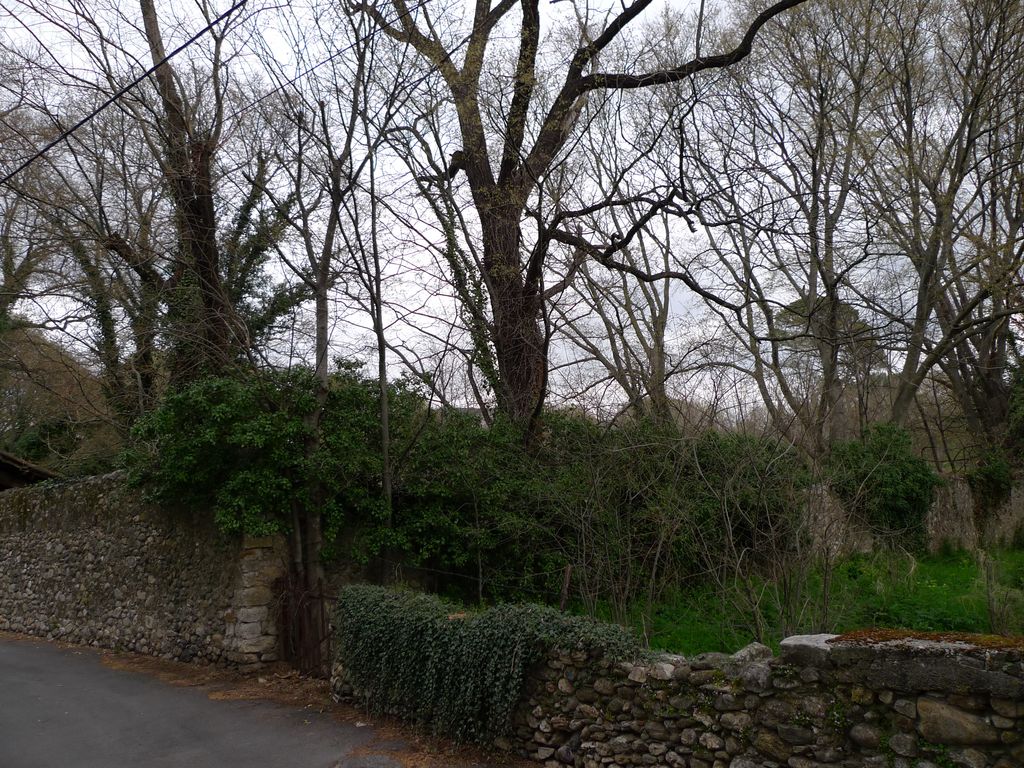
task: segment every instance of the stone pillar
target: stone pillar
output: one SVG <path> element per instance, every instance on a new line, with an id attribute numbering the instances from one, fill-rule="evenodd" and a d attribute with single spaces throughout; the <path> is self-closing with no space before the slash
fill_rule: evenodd
<path id="1" fill-rule="evenodd" d="M 231 662 L 241 664 L 256 664 L 279 660 L 280 655 L 279 627 L 280 599 L 274 587 L 287 572 L 286 543 L 281 535 L 265 537 L 244 537 L 239 559 L 238 572 L 231 606 L 225 614 L 225 658 Z"/>

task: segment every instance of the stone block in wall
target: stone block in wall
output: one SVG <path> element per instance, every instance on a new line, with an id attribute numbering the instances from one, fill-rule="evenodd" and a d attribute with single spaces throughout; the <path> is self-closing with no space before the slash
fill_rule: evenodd
<path id="1" fill-rule="evenodd" d="M 784 662 L 797 666 L 807 666 L 817 668 L 829 668 L 832 649 L 830 642 L 837 637 L 833 634 L 815 634 L 786 637 L 780 644 L 781 657 Z"/>
<path id="2" fill-rule="evenodd" d="M 267 661 L 261 657 L 266 653 L 276 653 L 277 649 L 277 638 L 274 636 L 261 634 L 249 637 L 240 637 L 237 642 L 234 649 L 237 652 L 243 654 L 260 654 L 260 660 Z"/>
<path id="3" fill-rule="evenodd" d="M 917 703 L 918 720 L 916 729 L 924 739 L 937 744 L 956 745 L 992 746 L 998 744 L 1000 739 L 997 729 L 984 717 L 967 712 L 942 699 L 927 697 L 920 697 Z"/>
<path id="4" fill-rule="evenodd" d="M 236 620 L 243 623 L 262 622 L 266 621 L 269 617 L 269 604 L 255 607 L 240 607 L 234 613 Z"/>
<path id="5" fill-rule="evenodd" d="M 266 584 L 258 584 L 256 585 L 243 587 L 237 590 L 232 601 L 233 605 L 237 609 L 265 608 L 273 603 L 275 598 L 275 593 L 271 586 Z"/>
<path id="6" fill-rule="evenodd" d="M 967 648 L 961 643 L 939 643 L 931 641 L 914 641 L 909 645 L 890 647 L 883 645 L 840 644 L 833 647 L 830 658 L 833 665 L 842 669 L 842 679 L 851 682 L 859 682 L 882 688 L 916 692 L 934 691 L 956 693 L 976 691 L 985 691 L 992 696 L 1013 699 L 1024 697 L 1024 680 L 1008 653 L 988 653 L 984 657 L 964 652 Z"/>
<path id="7" fill-rule="evenodd" d="M 277 593 L 277 586 L 287 573 L 286 542 L 281 536 L 247 537 L 243 539 L 239 556 L 235 590 L 232 599 L 231 617 L 233 625 L 227 649 L 237 663 L 253 663 L 273 661 L 279 658 L 279 633 L 280 597 Z"/>

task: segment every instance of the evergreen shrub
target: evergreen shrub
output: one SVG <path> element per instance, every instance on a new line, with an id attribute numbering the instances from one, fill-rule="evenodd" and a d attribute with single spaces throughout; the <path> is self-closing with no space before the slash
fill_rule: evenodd
<path id="1" fill-rule="evenodd" d="M 915 454 L 909 432 L 888 422 L 871 425 L 861 440 L 834 443 L 828 462 L 831 486 L 849 511 L 857 515 L 877 533 L 891 537 L 901 544 L 919 550 L 923 545 L 927 512 L 941 479 L 927 461 Z"/>

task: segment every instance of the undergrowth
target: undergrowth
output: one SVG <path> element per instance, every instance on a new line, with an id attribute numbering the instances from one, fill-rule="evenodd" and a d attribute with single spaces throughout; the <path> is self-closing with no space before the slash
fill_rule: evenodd
<path id="1" fill-rule="evenodd" d="M 1024 634 L 1024 550 L 1012 549 L 990 555 L 998 567 L 993 596 L 1010 620 L 1007 626 L 993 626 L 988 592 L 983 572 L 974 554 L 953 551 L 921 556 L 887 553 L 852 557 L 837 565 L 832 578 L 832 619 L 828 627 L 808 626 L 802 630 L 843 632 L 866 628 L 899 628 L 927 631 Z M 706 586 L 680 592 L 657 605 L 646 621 L 652 647 L 689 654 L 707 651 L 735 651 L 752 641 L 748 618 L 730 610 Z M 817 574 L 809 590 L 808 600 L 821 600 L 821 576 Z M 776 644 L 782 633 L 775 633 Z"/>

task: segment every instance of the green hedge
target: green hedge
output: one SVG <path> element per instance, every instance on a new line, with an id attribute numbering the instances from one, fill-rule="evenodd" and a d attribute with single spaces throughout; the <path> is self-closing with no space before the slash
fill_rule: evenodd
<path id="1" fill-rule="evenodd" d="M 522 694 L 527 673 L 552 649 L 595 651 L 615 660 L 638 658 L 644 654 L 638 641 L 621 627 L 561 613 L 539 605 L 501 605 L 481 612 L 463 613 L 461 609 L 434 596 L 373 586 L 352 586 L 342 590 L 336 615 L 336 660 L 342 664 L 350 682 L 371 712 L 397 715 L 457 740 L 487 743 L 509 731 L 512 714 Z"/>

